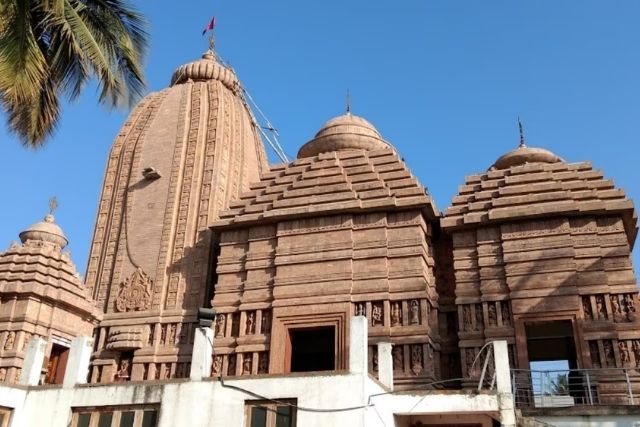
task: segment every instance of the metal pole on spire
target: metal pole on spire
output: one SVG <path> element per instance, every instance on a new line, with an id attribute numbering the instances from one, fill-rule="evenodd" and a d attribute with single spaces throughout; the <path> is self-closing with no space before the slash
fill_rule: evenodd
<path id="1" fill-rule="evenodd" d="M 526 146 L 525 141 L 523 126 L 519 116 L 518 117 L 519 137 L 520 137 L 519 146 L 520 147 L 524 147 Z"/>
<path id="2" fill-rule="evenodd" d="M 56 210 L 58 206 L 58 202 L 56 197 L 54 196 L 50 198 L 48 203 L 49 205 L 49 214 L 52 215 Z"/>
<path id="3" fill-rule="evenodd" d="M 351 114 L 351 98 L 350 91 L 351 90 L 347 89 L 346 100 L 346 112 L 347 114 Z"/>

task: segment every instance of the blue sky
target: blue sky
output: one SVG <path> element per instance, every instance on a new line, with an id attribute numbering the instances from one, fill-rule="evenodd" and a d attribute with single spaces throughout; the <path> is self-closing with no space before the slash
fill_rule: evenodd
<path id="1" fill-rule="evenodd" d="M 443 211 L 466 175 L 485 170 L 498 156 L 518 145 L 517 116 L 522 116 L 529 145 L 549 148 L 569 161 L 590 160 L 636 201 L 640 200 L 639 167 L 640 102 L 640 1 L 501 1 L 411 0 L 391 1 L 339 0 L 307 1 L 281 0 L 235 0 L 172 2 L 167 0 L 133 1 L 149 17 L 151 45 L 146 67 L 149 91 L 165 88 L 175 67 L 199 57 L 208 44 L 200 33 L 212 14 L 217 16 L 218 51 L 236 70 L 243 83 L 280 132 L 282 144 L 291 156 L 331 117 L 344 112 L 346 89 L 351 91 L 353 112 L 368 118 L 399 151 L 421 182 L 427 187 Z M 79 103 L 65 106 L 60 128 L 44 149 L 34 152 L 22 148 L 13 137 L 0 130 L 0 170 L 2 207 L 0 211 L 0 248 L 6 248 L 19 232 L 46 214 L 48 197 L 55 194 L 61 204 L 56 216 L 71 242 L 69 248 L 80 272 L 84 273 L 108 149 L 128 113 L 97 107 L 95 88 L 88 87 Z M 640 260 L 639 251 L 635 251 L 635 266 Z"/>

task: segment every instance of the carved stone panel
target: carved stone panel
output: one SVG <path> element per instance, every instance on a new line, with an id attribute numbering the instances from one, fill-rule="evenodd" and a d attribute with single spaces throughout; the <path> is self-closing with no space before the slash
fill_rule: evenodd
<path id="1" fill-rule="evenodd" d="M 151 279 L 141 268 L 137 268 L 121 285 L 116 301 L 115 307 L 117 311 L 121 312 L 149 310 L 151 302 L 151 289 L 153 284 Z"/>

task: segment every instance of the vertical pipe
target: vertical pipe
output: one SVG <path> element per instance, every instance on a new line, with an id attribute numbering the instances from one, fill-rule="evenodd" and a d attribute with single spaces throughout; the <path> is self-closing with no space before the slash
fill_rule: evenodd
<path id="1" fill-rule="evenodd" d="M 630 403 L 632 405 L 634 405 L 634 400 L 631 387 L 629 375 L 627 369 L 624 369 L 625 378 L 627 386 L 627 390 L 629 395 Z"/>
<path id="2" fill-rule="evenodd" d="M 588 394 L 589 401 L 589 405 L 593 405 L 593 399 L 591 385 L 589 373 L 588 369 L 586 372 L 585 370 L 586 375 L 586 379 Z"/>

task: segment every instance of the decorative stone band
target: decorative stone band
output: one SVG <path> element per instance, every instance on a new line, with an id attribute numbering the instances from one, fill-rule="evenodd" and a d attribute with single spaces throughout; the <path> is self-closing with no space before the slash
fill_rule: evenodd
<path id="1" fill-rule="evenodd" d="M 139 349 L 143 347 L 144 343 L 143 336 L 143 327 L 127 326 L 115 326 L 110 328 L 106 346 L 106 350 L 118 350 L 118 351 Z"/>

